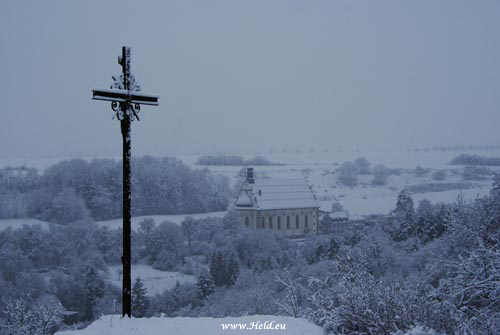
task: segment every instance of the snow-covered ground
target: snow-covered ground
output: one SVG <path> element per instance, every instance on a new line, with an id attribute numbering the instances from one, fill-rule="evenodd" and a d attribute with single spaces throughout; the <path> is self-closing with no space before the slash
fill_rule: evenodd
<path id="1" fill-rule="evenodd" d="M 157 225 L 165 221 L 174 222 L 172 223 L 180 224 L 186 217 L 190 216 L 196 219 L 200 219 L 210 217 L 217 217 L 221 218 L 225 215 L 226 211 L 221 211 L 219 212 L 213 212 L 194 214 L 165 215 L 160 215 L 142 216 L 132 217 L 131 220 L 132 229 L 136 230 L 140 227 L 139 223 L 145 218 L 150 218 L 154 219 Z M 110 220 L 102 221 L 97 221 L 98 226 L 106 226 L 112 229 L 117 228 L 121 228 L 123 223 L 122 218 Z"/>
<path id="2" fill-rule="evenodd" d="M 285 325 L 285 329 L 250 329 L 260 335 L 276 334 L 299 335 L 324 335 L 323 329 L 303 319 L 275 316 L 259 315 L 240 317 L 214 318 L 203 317 L 201 318 L 145 318 L 141 319 L 135 318 L 127 319 L 116 315 L 114 316 L 103 316 L 83 330 L 63 331 L 56 333 L 56 335 L 163 335 L 200 335 L 239 334 L 248 332 L 248 329 L 229 329 L 223 330 L 222 324 L 246 324 L 247 328 L 253 326 L 251 324 L 267 326 Z"/>
<path id="3" fill-rule="evenodd" d="M 470 200 L 488 193 L 491 186 L 492 180 L 478 181 L 463 181 L 461 174 L 464 166 L 448 165 L 449 161 L 463 152 L 457 151 L 421 151 L 417 152 L 401 151 L 339 151 L 304 153 L 283 153 L 263 154 L 270 161 L 286 164 L 282 166 L 258 166 L 254 167 L 257 178 L 262 177 L 296 178 L 302 176 L 306 177 L 313 189 L 322 208 L 329 209 L 333 201 L 339 201 L 351 215 L 385 214 L 394 209 L 398 193 L 403 189 L 412 185 L 435 183 L 468 183 L 471 188 L 457 189 L 438 192 L 429 192 L 412 194 L 416 207 L 420 200 L 425 198 L 434 203 L 439 202 L 451 203 L 455 201 L 460 194 Z M 336 182 L 336 176 L 333 172 L 345 161 L 353 161 L 359 157 L 366 157 L 373 167 L 378 164 L 382 164 L 391 169 L 401 169 L 401 175 L 391 175 L 386 186 L 374 186 L 371 183 L 373 175 L 359 176 L 359 184 L 352 188 L 341 185 Z M 242 167 L 222 166 L 210 166 L 209 169 L 223 174 L 236 181 L 238 173 Z M 465 152 L 471 154 L 500 157 L 500 150 L 479 150 Z M 446 170 L 446 180 L 438 182 L 432 179 L 432 173 L 438 170 Z M 196 168 L 196 156 L 179 156 L 186 163 Z M 414 171 L 417 166 L 430 170 L 423 178 L 415 176 Z M 493 171 L 499 168 L 490 167 Z"/>
<path id="4" fill-rule="evenodd" d="M 133 264 L 131 269 L 132 273 L 132 283 L 134 283 L 137 277 L 139 277 L 147 290 L 147 295 L 153 295 L 162 293 L 167 289 L 173 288 L 176 284 L 177 280 L 180 284 L 187 283 L 195 283 L 197 279 L 193 276 L 184 274 L 177 272 L 170 272 L 157 270 L 145 264 Z M 116 286 L 121 287 L 122 281 L 121 271 L 122 267 L 121 265 L 109 266 L 109 274 L 108 281 Z"/>
<path id="5" fill-rule="evenodd" d="M 213 212 L 193 214 L 165 215 L 138 216 L 131 218 L 132 229 L 136 230 L 140 227 L 139 223 L 145 218 L 150 218 L 154 219 L 157 225 L 165 221 L 174 222 L 172 223 L 180 224 L 186 217 L 190 216 L 197 219 L 212 217 L 217 217 L 222 218 L 226 213 L 224 210 L 219 212 Z M 17 218 L 13 219 L 0 219 L 0 231 L 1 231 L 10 227 L 14 229 L 22 227 L 24 225 L 29 225 L 40 224 L 43 228 L 48 228 L 49 224 L 48 222 L 36 219 L 28 218 Z M 100 226 L 106 226 L 111 229 L 122 228 L 122 218 L 95 222 Z"/>

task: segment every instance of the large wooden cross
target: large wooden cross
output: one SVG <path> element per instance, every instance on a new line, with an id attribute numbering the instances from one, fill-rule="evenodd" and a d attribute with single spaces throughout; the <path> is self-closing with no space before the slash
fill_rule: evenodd
<path id="1" fill-rule="evenodd" d="M 122 316 L 131 317 L 131 185 L 131 171 L 130 167 L 131 149 L 131 122 L 139 118 L 140 105 L 149 105 L 158 106 L 158 96 L 139 93 L 140 87 L 136 84 L 135 79 L 130 72 L 130 48 L 124 46 L 122 49 L 122 55 L 118 58 L 118 62 L 122 67 L 122 75 L 118 78 L 112 77 L 115 81 L 110 89 L 97 89 L 92 91 L 94 100 L 98 100 L 111 101 L 112 108 L 116 113 L 116 117 L 120 121 L 123 146 L 123 249 L 122 263 L 123 267 L 122 290 Z"/>

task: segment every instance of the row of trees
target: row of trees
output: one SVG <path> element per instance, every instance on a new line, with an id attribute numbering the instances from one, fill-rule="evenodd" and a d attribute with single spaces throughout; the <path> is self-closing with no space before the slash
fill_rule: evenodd
<path id="1" fill-rule="evenodd" d="M 346 186 L 353 187 L 358 184 L 358 175 L 364 175 L 373 174 L 373 179 L 372 181 L 373 185 L 382 186 L 387 184 L 390 174 L 390 170 L 381 164 L 376 165 L 371 168 L 370 163 L 365 157 L 359 157 L 354 162 L 348 161 L 342 163 L 340 167 L 336 171 L 338 180 L 341 184 Z"/>
<path id="2" fill-rule="evenodd" d="M 351 187 L 355 187 L 358 183 L 358 175 L 371 174 L 373 175 L 372 184 L 378 186 L 382 186 L 386 185 L 391 174 L 398 173 L 398 171 L 389 169 L 380 164 L 370 168 L 370 163 L 364 158 L 362 157 L 357 159 L 353 162 L 349 161 L 344 162 L 336 171 L 338 182 L 343 185 Z M 484 180 L 489 178 L 493 175 L 493 171 L 486 167 L 476 165 L 495 165 L 489 160 L 493 160 L 496 158 L 487 158 L 489 164 L 468 165 L 464 167 L 462 174 L 463 180 Z M 445 170 L 434 170 L 431 176 L 434 181 L 443 181 L 447 179 L 447 174 Z M 429 174 L 430 170 L 417 166 L 413 173 L 418 177 L 423 177 Z M 470 164 L 469 160 L 475 161 L 477 156 L 472 156 L 472 158 L 464 160 Z M 462 155 L 451 161 L 456 165 L 455 160 L 463 156 L 469 157 L 469 155 Z"/>
<path id="3" fill-rule="evenodd" d="M 455 165 L 462 165 L 483 166 L 500 166 L 500 157 L 487 157 L 471 154 L 462 154 L 455 157 L 448 164 Z"/>
<path id="4" fill-rule="evenodd" d="M 121 217 L 122 189 L 121 162 L 109 159 L 95 159 L 89 162 L 81 159 L 73 159 L 58 163 L 50 167 L 41 175 L 35 169 L 23 167 L 15 168 L 4 168 L 0 170 L 0 218 L 25 217 L 35 217 L 52 222 L 61 223 L 73 222 L 89 216 L 96 220 L 101 220 Z M 146 156 L 132 159 L 132 204 L 133 215 L 146 215 L 192 213 L 225 210 L 228 206 L 230 194 L 230 183 L 227 177 L 211 172 L 207 169 L 192 169 L 175 158 L 157 158 Z"/>
<path id="5" fill-rule="evenodd" d="M 414 151 L 414 152 L 418 152 L 422 151 L 424 152 L 435 151 L 440 151 L 444 152 L 449 151 L 464 151 L 468 150 L 472 151 L 483 150 L 496 150 L 500 149 L 500 146 L 496 145 L 466 145 L 468 146 L 462 145 L 454 145 L 452 146 L 438 146 L 418 148 L 408 149 L 409 152 Z"/>

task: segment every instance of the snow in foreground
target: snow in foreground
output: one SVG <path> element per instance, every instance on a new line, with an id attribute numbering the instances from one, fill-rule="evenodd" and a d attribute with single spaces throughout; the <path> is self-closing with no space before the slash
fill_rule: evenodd
<path id="1" fill-rule="evenodd" d="M 229 329 L 223 330 L 222 324 L 246 324 L 249 328 L 252 322 L 255 323 L 264 324 L 267 320 L 267 325 L 274 321 L 273 326 L 277 324 L 284 324 L 286 329 L 262 329 L 256 330 L 256 334 L 262 335 L 273 334 L 302 335 L 323 335 L 323 329 L 303 319 L 298 319 L 289 317 L 256 315 L 256 316 L 219 318 L 183 318 L 179 317 L 175 318 L 144 318 L 140 319 L 134 318 L 130 319 L 121 317 L 116 316 L 104 316 L 90 325 L 86 329 L 80 330 L 58 332 L 56 335 L 164 335 L 199 335 L 238 334 L 248 332 L 248 330 L 231 330 Z"/>

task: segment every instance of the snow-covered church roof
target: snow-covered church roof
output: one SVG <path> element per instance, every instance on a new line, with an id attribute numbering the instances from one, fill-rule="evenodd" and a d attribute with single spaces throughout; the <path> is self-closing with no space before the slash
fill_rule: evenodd
<path id="1" fill-rule="evenodd" d="M 262 210 L 281 209 L 316 208 L 320 207 L 311 188 L 303 178 L 289 179 L 276 178 L 264 179 L 259 179 L 253 180 L 253 177 L 250 182 L 247 180 L 241 190 L 236 203 L 236 207 L 254 208 Z"/>

